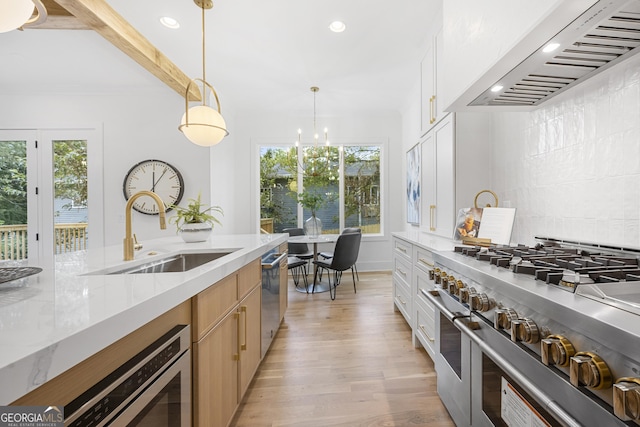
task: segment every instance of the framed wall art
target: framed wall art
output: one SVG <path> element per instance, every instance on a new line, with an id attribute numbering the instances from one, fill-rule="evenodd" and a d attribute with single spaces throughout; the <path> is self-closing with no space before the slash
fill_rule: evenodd
<path id="1" fill-rule="evenodd" d="M 407 165 L 406 169 L 407 173 L 407 184 L 406 188 L 407 202 L 407 223 L 419 225 L 420 221 L 420 213 L 421 181 L 421 152 L 419 144 L 417 144 L 407 152 Z"/>

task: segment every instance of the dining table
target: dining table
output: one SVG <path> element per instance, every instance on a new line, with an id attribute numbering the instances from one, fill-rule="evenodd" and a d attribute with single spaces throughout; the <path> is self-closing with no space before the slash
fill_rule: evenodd
<path id="1" fill-rule="evenodd" d="M 313 260 L 318 261 L 318 244 L 322 244 L 335 243 L 340 235 L 338 234 L 322 234 L 318 236 L 305 235 L 293 236 L 288 237 L 288 242 L 293 243 L 300 243 L 313 244 Z M 317 280 L 316 282 L 316 274 L 317 266 L 314 262 L 313 275 L 315 281 L 307 285 L 312 289 L 313 293 L 329 292 L 330 286 L 327 273 L 327 281 Z M 299 292 L 308 292 L 307 287 L 296 286 L 296 290 Z"/>

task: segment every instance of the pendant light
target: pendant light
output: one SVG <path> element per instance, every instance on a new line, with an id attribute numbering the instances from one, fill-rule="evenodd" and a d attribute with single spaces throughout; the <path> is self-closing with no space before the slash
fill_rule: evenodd
<path id="1" fill-rule="evenodd" d="M 226 128 L 226 124 L 220 113 L 220 104 L 217 93 L 211 85 L 205 80 L 205 9 L 210 9 L 214 6 L 212 0 L 194 0 L 194 3 L 201 8 L 202 14 L 202 78 L 192 79 L 187 86 L 185 93 L 185 111 L 178 129 L 193 143 L 202 146 L 212 146 L 218 144 L 223 138 L 229 134 Z M 199 89 L 198 82 L 202 85 L 201 94 L 202 104 L 189 108 L 189 94 L 191 87 L 195 84 Z M 210 107 L 206 101 L 208 92 L 212 93 L 216 103 L 217 109 Z"/>
<path id="2" fill-rule="evenodd" d="M 47 19 L 47 11 L 43 4 L 40 0 L 0 0 L 0 9 L 3 13 L 0 13 L 0 33 L 8 32 L 17 29 L 22 30 L 23 27 L 29 25 L 37 25 Z M 32 17 L 35 9 L 36 15 Z"/>

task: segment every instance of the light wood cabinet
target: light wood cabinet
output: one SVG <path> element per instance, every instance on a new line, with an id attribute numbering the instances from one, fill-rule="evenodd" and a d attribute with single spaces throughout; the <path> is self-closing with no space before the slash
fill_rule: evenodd
<path id="1" fill-rule="evenodd" d="M 193 426 L 210 427 L 226 427 L 231 420 L 260 362 L 261 353 L 261 269 L 260 260 L 256 260 L 228 276 L 192 298 L 192 305 L 194 333 L 193 399 L 194 405 Z"/>
<path id="2" fill-rule="evenodd" d="M 193 344 L 194 355 L 193 378 L 194 395 L 193 393 L 194 413 L 193 422 L 195 426 L 227 426 L 234 414 L 239 402 L 238 381 L 239 350 L 238 345 L 238 325 L 240 314 L 236 311 L 231 311 L 199 341 Z"/>
<path id="3" fill-rule="evenodd" d="M 260 363 L 261 357 L 261 287 L 258 285 L 241 301 L 239 306 L 240 320 L 239 324 L 241 329 L 239 332 L 240 342 L 239 393 L 239 402 L 245 393 Z"/>

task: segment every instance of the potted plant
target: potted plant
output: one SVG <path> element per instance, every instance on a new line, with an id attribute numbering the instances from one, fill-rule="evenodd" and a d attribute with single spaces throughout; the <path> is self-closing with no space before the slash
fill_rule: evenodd
<path id="1" fill-rule="evenodd" d="M 201 201 L 201 196 L 199 193 L 196 199 L 190 199 L 186 208 L 174 205 L 170 207 L 175 210 L 176 215 L 169 218 L 169 222 L 176 224 L 177 230 L 185 242 L 199 242 L 207 240 L 212 231 L 215 224 L 222 225 L 218 219 L 212 213 L 218 213 L 223 215 L 223 209 L 219 206 L 215 206 L 205 207 Z"/>
<path id="2" fill-rule="evenodd" d="M 327 202 L 328 198 L 326 195 L 317 192 L 309 191 L 305 191 L 297 194 L 297 201 L 305 208 L 311 212 L 311 217 L 306 220 L 304 224 L 304 229 L 306 234 L 315 237 L 319 236 L 322 232 L 322 221 L 316 216 L 316 212 Z"/>

